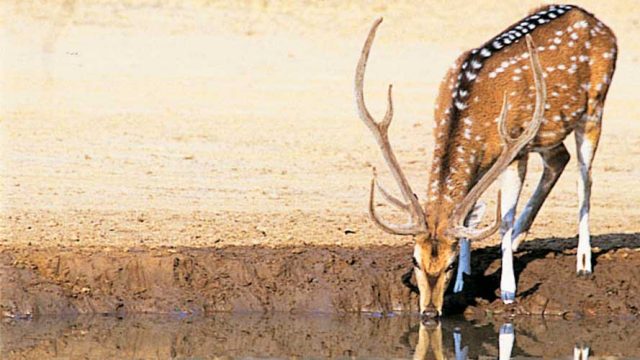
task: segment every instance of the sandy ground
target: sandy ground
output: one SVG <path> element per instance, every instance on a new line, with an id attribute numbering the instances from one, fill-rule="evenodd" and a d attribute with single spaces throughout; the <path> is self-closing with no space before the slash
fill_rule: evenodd
<path id="1" fill-rule="evenodd" d="M 2 1 L 0 100 L 1 170 L 2 199 L 0 240 L 4 246 L 138 246 L 181 245 L 188 246 L 334 244 L 351 246 L 408 243 L 412 240 L 384 235 L 369 223 L 365 210 L 371 164 L 386 169 L 368 131 L 356 117 L 352 88 L 354 67 L 365 34 L 373 18 L 385 16 L 369 67 L 367 89 L 371 109 L 382 112 L 385 84 L 394 82 L 397 113 L 391 132 L 392 142 L 417 194 L 425 193 L 432 144 L 431 117 L 437 86 L 449 65 L 462 50 L 480 44 L 537 5 L 534 1 L 477 2 L 471 6 L 462 1 L 421 3 L 399 2 L 389 5 L 382 2 L 185 2 L 154 1 L 129 3 L 67 0 L 63 2 Z M 640 30 L 640 3 L 633 1 L 575 1 L 596 14 L 617 33 L 620 51 L 618 67 L 605 109 L 603 137 L 594 167 L 592 230 L 594 234 L 639 233 L 640 128 L 637 86 L 640 82 L 640 46 L 635 39 Z M 577 233 L 576 156 L 541 211 L 529 238 L 572 237 Z M 525 195 L 529 194 L 540 172 L 539 159 L 532 158 Z M 573 137 L 566 141 L 574 154 Z M 383 180 L 393 185 L 386 173 Z"/>

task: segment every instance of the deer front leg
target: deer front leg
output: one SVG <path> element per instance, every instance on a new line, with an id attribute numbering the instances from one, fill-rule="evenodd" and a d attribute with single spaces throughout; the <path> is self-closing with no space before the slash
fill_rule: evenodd
<path id="1" fill-rule="evenodd" d="M 502 254 L 502 267 L 500 288 L 501 298 L 505 304 L 510 304 L 515 300 L 516 286 L 513 262 L 512 237 L 514 219 L 518 200 L 526 173 L 527 162 L 528 158 L 525 156 L 511 163 L 506 169 L 502 175 L 502 186 L 501 211 L 502 223 L 500 231 L 502 238 L 501 246 Z"/>
<path id="2" fill-rule="evenodd" d="M 463 274 L 471 275 L 470 255 L 471 256 L 470 240 L 463 237 L 460 241 L 460 249 L 458 265 L 456 279 L 454 287 L 454 293 L 462 292 L 464 283 Z M 486 205 L 483 201 L 479 201 L 474 207 L 465 220 L 465 225 L 469 228 L 476 228 L 481 222 L 486 210 Z"/>
<path id="3" fill-rule="evenodd" d="M 454 293 L 458 293 L 463 290 L 464 282 L 463 275 L 466 274 L 470 275 L 471 271 L 470 266 L 470 255 L 471 257 L 470 241 L 464 238 L 460 240 L 460 249 L 458 266 L 457 271 L 456 278 L 454 286 Z"/>
<path id="4" fill-rule="evenodd" d="M 544 168 L 542 176 L 534 192 L 515 222 L 513 233 L 513 250 L 516 251 L 520 243 L 524 238 L 529 230 L 542 205 L 562 173 L 570 159 L 570 155 L 565 146 L 562 144 L 551 149 L 542 151 L 540 153 L 543 162 Z"/>

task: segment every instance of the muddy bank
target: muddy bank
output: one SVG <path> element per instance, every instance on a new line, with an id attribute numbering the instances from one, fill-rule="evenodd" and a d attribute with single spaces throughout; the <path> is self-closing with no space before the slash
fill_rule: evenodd
<path id="1" fill-rule="evenodd" d="M 151 250 L 146 249 L 114 250 L 36 250 L 15 252 L 5 251 L 2 255 L 2 283 L 11 285 L 2 290 L 2 310 L 5 315 L 25 316 L 43 314 L 127 313 L 171 313 L 208 314 L 216 312 L 338 312 L 415 310 L 415 299 L 399 280 L 408 263 L 410 249 L 387 247 L 355 250 L 336 247 L 304 247 L 274 249 L 255 247 L 229 247 L 220 249 L 166 248 Z"/>
<path id="2" fill-rule="evenodd" d="M 399 312 L 417 312 L 417 297 L 400 280 L 410 267 L 411 248 L 386 246 L 359 248 L 308 246 L 304 247 L 269 248 L 264 247 L 84 249 L 74 248 L 33 249 L 28 247 L 2 249 L 0 253 L 1 310 L 4 316 L 24 318 L 47 314 L 87 314 L 96 313 L 119 314 L 144 313 L 211 314 L 217 312 L 290 312 L 294 313 Z M 553 239 L 527 243 L 517 255 L 518 300 L 516 305 L 504 307 L 496 296 L 499 283 L 499 249 L 494 247 L 475 250 L 472 257 L 473 275 L 467 279 L 463 294 L 448 294 L 444 311 L 448 314 L 464 313 L 477 319 L 486 313 L 562 315 L 569 318 L 602 315 L 635 316 L 640 308 L 640 255 L 637 235 L 612 234 L 594 238 L 595 275 L 588 279 L 577 279 L 573 273 L 575 262 L 575 239 Z"/>

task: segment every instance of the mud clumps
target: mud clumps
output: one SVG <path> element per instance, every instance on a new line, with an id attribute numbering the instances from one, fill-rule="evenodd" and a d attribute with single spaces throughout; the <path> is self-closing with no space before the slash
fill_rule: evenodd
<path id="1" fill-rule="evenodd" d="M 518 286 L 517 302 L 507 307 L 499 300 L 498 293 L 500 270 L 497 249 L 490 248 L 477 250 L 473 254 L 475 262 L 474 272 L 465 285 L 469 284 L 472 289 L 465 289 L 476 295 L 476 303 L 463 310 L 474 318 L 483 313 L 511 315 L 517 314 L 534 315 L 540 314 L 561 316 L 568 319 L 606 315 L 627 316 L 638 316 L 640 303 L 639 297 L 640 285 L 637 280 L 640 276 L 640 253 L 637 248 L 616 248 L 621 244 L 613 241 L 606 250 L 594 248 L 594 273 L 588 277 L 578 277 L 575 273 L 575 264 L 576 260 L 575 241 L 548 240 L 544 242 L 527 244 L 517 255 L 514 261 Z M 626 244 L 633 246 L 636 241 L 630 241 Z"/>
<path id="2" fill-rule="evenodd" d="M 404 312 L 417 312 L 417 295 L 402 284 L 401 278 L 410 268 L 411 247 L 372 246 L 363 248 L 349 248 L 329 246 L 274 248 L 263 247 L 96 249 L 58 248 L 47 249 L 3 248 L 0 254 L 0 280 L 3 285 L 0 295 L 0 309 L 5 317 L 26 318 L 44 314 L 91 314 L 164 313 L 209 314 L 217 312 L 289 312 L 293 313 Z M 499 300 L 499 249 L 495 247 L 475 250 L 472 256 L 472 276 L 466 278 L 464 292 L 460 294 L 447 293 L 445 308 L 446 314 L 463 313 L 478 319 L 486 314 L 534 314 L 557 315 L 573 318 L 607 315 L 636 316 L 640 307 L 640 285 L 635 279 L 640 278 L 640 252 L 627 248 L 613 248 L 595 252 L 595 273 L 589 279 L 577 279 L 574 273 L 575 257 L 571 242 L 557 246 L 541 242 L 534 247 L 528 244 L 517 254 L 516 267 L 519 290 L 516 305 L 504 306 Z"/>

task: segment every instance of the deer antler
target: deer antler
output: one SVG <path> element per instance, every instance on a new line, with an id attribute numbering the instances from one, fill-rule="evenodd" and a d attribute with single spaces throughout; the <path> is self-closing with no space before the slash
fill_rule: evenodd
<path id="1" fill-rule="evenodd" d="M 499 118 L 499 130 L 503 143 L 503 150 L 494 164 L 469 192 L 453 214 L 450 223 L 450 234 L 459 238 L 464 237 L 472 240 L 476 240 L 488 237 L 497 231 L 501 225 L 500 192 L 498 196 L 497 214 L 494 224 L 483 229 L 471 229 L 464 227 L 463 222 L 466 216 L 478 199 L 516 157 L 521 150 L 535 137 L 542 122 L 546 97 L 546 87 L 536 48 L 530 35 L 526 35 L 526 41 L 531 61 L 536 93 L 536 103 L 531 123 L 518 138 L 513 138 L 509 135 L 506 126 L 507 111 L 508 105 L 505 95 L 502 108 Z"/>
<path id="2" fill-rule="evenodd" d="M 364 75 L 370 50 L 378 27 L 382 21 L 381 17 L 373 23 L 363 47 L 356 70 L 355 79 L 355 92 L 357 105 L 360 118 L 371 131 L 393 176 L 399 187 L 405 202 L 399 200 L 392 196 L 378 185 L 375 172 L 371 184 L 369 204 L 369 213 L 376 224 L 383 230 L 389 233 L 399 235 L 415 235 L 427 231 L 426 217 L 405 176 L 402 171 L 389 143 L 388 134 L 388 129 L 393 116 L 392 85 L 389 85 L 388 90 L 387 110 L 381 122 L 376 122 L 366 107 L 364 100 Z M 410 223 L 402 225 L 384 223 L 375 211 L 374 196 L 376 185 L 380 190 L 385 198 L 397 207 L 408 211 L 410 218 Z"/>

